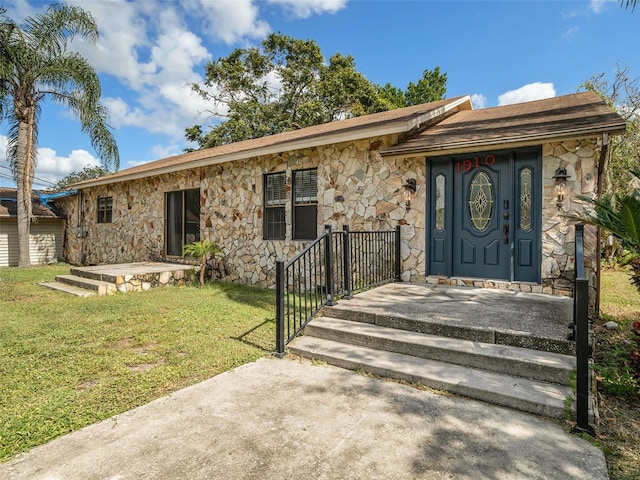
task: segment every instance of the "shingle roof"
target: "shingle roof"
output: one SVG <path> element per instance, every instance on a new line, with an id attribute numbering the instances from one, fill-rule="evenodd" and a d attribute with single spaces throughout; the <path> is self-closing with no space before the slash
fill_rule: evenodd
<path id="1" fill-rule="evenodd" d="M 583 136 L 605 133 L 615 134 L 622 133 L 626 127 L 624 120 L 608 106 L 593 92 L 582 92 L 548 99 L 491 108 L 458 112 L 429 129 L 404 142 L 382 151 L 382 155 L 403 155 L 443 151 L 476 147 L 528 143 L 534 143 L 549 139 Z"/>
<path id="2" fill-rule="evenodd" d="M 14 188 L 0 188 L 0 217 L 4 218 L 17 216 L 17 190 Z M 40 198 L 34 191 L 31 196 L 32 202 L 32 214 L 37 218 L 64 218 L 64 215 L 53 208 L 46 206 L 41 203 Z"/>
<path id="3" fill-rule="evenodd" d="M 196 151 L 147 163 L 96 179 L 76 183 L 72 188 L 84 188 L 91 186 L 111 183 L 152 176 L 195 167 L 249 158 L 261 155 L 276 153 L 312 146 L 317 146 L 385 134 L 407 132 L 457 110 L 472 109 L 469 95 L 449 99 L 323 124 L 283 133 Z"/>

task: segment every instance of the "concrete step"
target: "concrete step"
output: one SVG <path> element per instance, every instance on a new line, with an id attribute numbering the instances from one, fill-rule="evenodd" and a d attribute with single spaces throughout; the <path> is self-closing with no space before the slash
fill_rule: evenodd
<path id="1" fill-rule="evenodd" d="M 448 324 L 444 321 L 416 319 L 408 316 L 379 314 L 353 306 L 349 306 L 347 302 L 341 302 L 334 306 L 324 307 L 322 312 L 324 316 L 404 330 L 440 336 L 481 342 L 483 343 L 504 345 L 570 355 L 574 355 L 574 343 L 570 341 L 532 336 L 528 333 L 511 330 L 503 330 L 490 328 Z"/>
<path id="2" fill-rule="evenodd" d="M 74 276 L 95 280 L 111 283 L 116 283 L 117 276 L 112 274 L 107 273 L 100 271 L 94 271 L 81 268 L 70 268 L 70 274 Z"/>
<path id="3" fill-rule="evenodd" d="M 308 358 L 323 361 L 336 366 L 353 370 L 359 370 L 376 375 L 423 385 L 438 390 L 446 391 L 486 402 L 553 418 L 565 418 L 565 400 L 573 394 L 569 387 L 467 367 L 408 355 L 342 343 L 305 335 L 298 338 L 290 344 L 289 351 Z"/>
<path id="4" fill-rule="evenodd" d="M 64 283 L 60 282 L 49 282 L 47 283 L 40 283 L 39 285 L 53 290 L 62 291 L 62 292 L 81 297 L 86 297 L 96 295 L 97 292 L 78 287 Z"/>
<path id="5" fill-rule="evenodd" d="M 575 367 L 575 357 L 566 355 L 522 348 L 440 336 L 327 317 L 313 319 L 305 328 L 304 336 L 312 336 L 340 342 L 418 357 L 471 367 L 494 372 L 567 385 L 571 374 Z"/>
<path id="6" fill-rule="evenodd" d="M 79 277 L 75 275 L 59 275 L 55 277 L 56 282 L 64 283 L 76 287 L 96 292 L 99 295 L 113 294 L 117 292 L 116 285 L 109 282 L 87 278 Z"/>

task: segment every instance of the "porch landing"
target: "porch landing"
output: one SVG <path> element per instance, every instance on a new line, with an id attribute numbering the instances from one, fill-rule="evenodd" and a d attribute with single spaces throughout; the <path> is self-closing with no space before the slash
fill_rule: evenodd
<path id="1" fill-rule="evenodd" d="M 195 267 L 190 265 L 156 262 L 137 262 L 133 263 L 113 264 L 71 268 L 69 275 L 57 275 L 54 282 L 41 284 L 42 286 L 80 296 L 85 296 L 94 294 L 103 295 L 119 292 L 126 293 L 126 292 L 147 290 L 153 287 L 183 284 Z"/>
<path id="2" fill-rule="evenodd" d="M 536 349 L 566 353 L 573 353 L 573 343 L 566 340 L 572 318 L 573 298 L 497 289 L 464 287 L 400 282 L 389 284 L 361 293 L 348 300 L 342 300 L 331 310 L 357 310 L 375 315 L 378 319 L 393 318 L 422 323 L 426 329 L 428 324 L 454 330 L 474 331 L 471 340 L 508 345 L 537 348 L 527 343 L 548 343 L 546 347 Z M 437 332 L 445 336 L 447 332 Z"/>

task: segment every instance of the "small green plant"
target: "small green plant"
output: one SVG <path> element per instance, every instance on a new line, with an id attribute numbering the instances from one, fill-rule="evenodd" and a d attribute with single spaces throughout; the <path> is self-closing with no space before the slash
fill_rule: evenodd
<path id="1" fill-rule="evenodd" d="M 572 407 L 575 399 L 576 391 L 576 371 L 575 369 L 570 372 L 568 383 L 568 386 L 572 389 L 572 393 L 566 396 L 564 402 L 564 409 L 565 419 L 568 421 L 572 420 L 573 416 L 573 412 Z"/>
<path id="2" fill-rule="evenodd" d="M 193 257 L 199 259 L 200 267 L 199 277 L 200 287 L 204 287 L 204 280 L 207 260 L 211 257 L 221 256 L 224 254 L 218 244 L 207 239 L 201 239 L 201 240 L 188 244 L 183 247 L 183 255 Z"/>
<path id="3" fill-rule="evenodd" d="M 598 374 L 600 385 L 604 390 L 613 395 L 620 397 L 631 397 L 636 393 L 639 387 L 638 382 L 634 377 L 628 368 L 616 366 L 610 366 L 595 364 L 594 368 Z"/>

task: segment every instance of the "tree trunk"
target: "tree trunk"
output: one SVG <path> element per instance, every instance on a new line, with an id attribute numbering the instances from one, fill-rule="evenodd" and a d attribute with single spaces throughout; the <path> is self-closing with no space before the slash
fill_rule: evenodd
<path id="1" fill-rule="evenodd" d="M 206 260 L 206 256 L 202 256 L 200 260 L 200 269 L 199 276 L 200 288 L 204 287 L 205 282 Z"/>
<path id="2" fill-rule="evenodd" d="M 33 170 L 34 167 L 31 156 L 33 148 L 33 125 L 28 122 L 20 121 L 18 129 L 16 168 L 17 198 L 17 214 L 18 232 L 19 252 L 18 267 L 27 267 L 31 265 L 29 249 L 30 239 L 30 227 L 32 215 L 32 207 L 31 198 L 34 173 Z M 32 106 L 26 118 L 34 119 L 34 112 Z"/>

